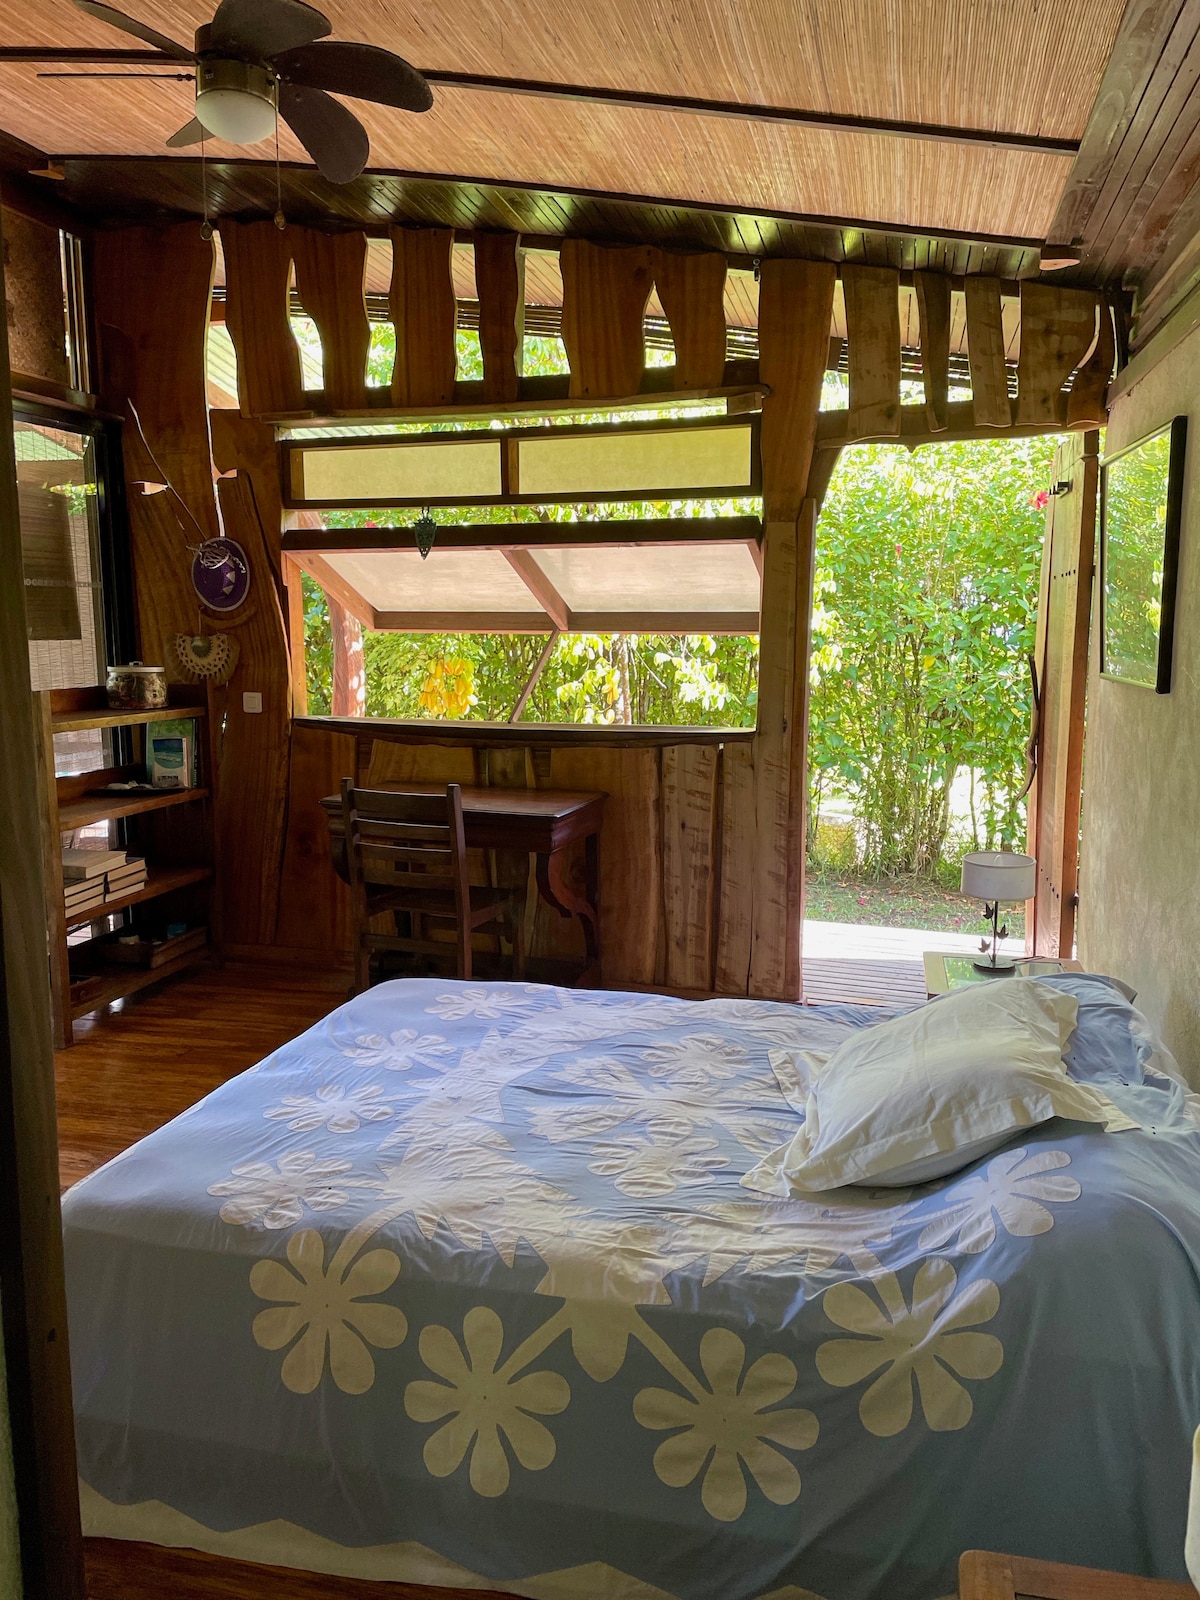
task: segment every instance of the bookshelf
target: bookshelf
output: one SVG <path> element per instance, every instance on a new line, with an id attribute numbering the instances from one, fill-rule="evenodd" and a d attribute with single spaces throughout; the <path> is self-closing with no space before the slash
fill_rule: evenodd
<path id="1" fill-rule="evenodd" d="M 166 708 L 140 711 L 109 709 L 103 687 L 37 692 L 39 780 L 44 798 L 42 838 L 55 1043 L 59 1048 L 72 1044 L 75 1021 L 86 1013 L 169 978 L 210 957 L 215 945 L 212 912 L 212 725 L 204 690 L 172 687 L 172 701 Z M 123 848 L 147 860 L 146 882 L 100 906 L 69 913 L 64 904 L 61 857 L 64 836 L 100 822 L 123 822 Z M 100 944 L 106 920 L 124 911 L 153 904 L 162 921 L 186 921 L 190 929 L 207 927 L 208 938 L 155 966 L 112 964 L 101 958 Z M 145 732 L 151 725 L 182 720 L 195 722 L 196 787 L 154 792 L 106 792 L 106 785 L 144 779 Z M 129 729 L 126 753 L 134 758 L 123 765 L 105 765 L 102 754 L 88 771 L 56 775 L 55 735 L 114 732 Z M 79 933 L 97 924 L 96 936 L 79 940 Z M 108 740 L 96 742 L 97 753 L 108 748 Z"/>

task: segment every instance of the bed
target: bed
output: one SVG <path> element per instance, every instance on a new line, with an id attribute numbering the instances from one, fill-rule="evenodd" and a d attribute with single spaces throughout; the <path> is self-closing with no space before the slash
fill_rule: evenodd
<path id="1" fill-rule="evenodd" d="M 1200 1418 L 1200 1115 L 1174 1064 L 1135 1010 L 1102 978 L 1062 976 L 1081 1008 L 1067 1060 L 1144 1127 L 1117 1135 L 1054 1121 L 953 1177 L 921 1188 L 771 1200 L 739 1180 L 798 1126 L 769 1062 L 772 1047 L 831 1048 L 880 1011 L 419 980 L 385 984 L 359 997 L 71 1189 L 63 1204 L 84 1531 L 349 1576 L 499 1588 L 548 1600 L 808 1600 L 927 1600 L 953 1589 L 956 1557 L 970 1546 L 1180 1578 L 1192 1433 Z"/>

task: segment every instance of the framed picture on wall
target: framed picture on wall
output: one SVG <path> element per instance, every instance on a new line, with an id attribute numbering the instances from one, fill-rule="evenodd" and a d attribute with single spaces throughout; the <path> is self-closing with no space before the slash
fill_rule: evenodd
<path id="1" fill-rule="evenodd" d="M 1104 458 L 1101 475 L 1101 673 L 1105 677 L 1144 686 L 1163 694 L 1170 692 L 1177 575 L 1181 529 L 1187 417 L 1177 415 L 1169 425 Z"/>

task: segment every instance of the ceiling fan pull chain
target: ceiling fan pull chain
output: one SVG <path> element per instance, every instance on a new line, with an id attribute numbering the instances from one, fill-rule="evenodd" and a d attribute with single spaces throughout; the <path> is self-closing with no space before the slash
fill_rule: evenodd
<path id="1" fill-rule="evenodd" d="M 211 241 L 214 229 L 209 214 L 206 160 L 206 141 L 202 133 L 200 142 L 201 148 L 201 166 L 203 219 L 201 229 L 201 237 L 206 241 Z"/>
<path id="2" fill-rule="evenodd" d="M 275 168 L 277 203 L 277 207 L 274 219 L 275 225 L 281 232 L 285 230 L 287 225 L 282 205 L 280 157 L 279 152 L 279 124 L 278 101 L 276 93 L 275 122 Z"/>

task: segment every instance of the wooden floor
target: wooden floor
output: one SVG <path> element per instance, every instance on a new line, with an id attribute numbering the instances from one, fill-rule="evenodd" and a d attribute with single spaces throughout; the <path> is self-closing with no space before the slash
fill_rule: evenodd
<path id="1" fill-rule="evenodd" d="M 122 1541 L 86 1539 L 87 1600 L 455 1600 L 513 1600 L 512 1596 L 486 1590 L 455 1590 L 439 1587 L 336 1578 L 236 1561 L 187 1550 L 172 1550 Z"/>
<path id="2" fill-rule="evenodd" d="M 348 978 L 346 974 L 257 966 L 202 967 L 77 1022 L 75 1046 L 57 1053 L 56 1066 L 61 1181 L 66 1187 L 168 1121 L 223 1082 L 247 1068 L 327 1014 L 346 998 Z"/>

